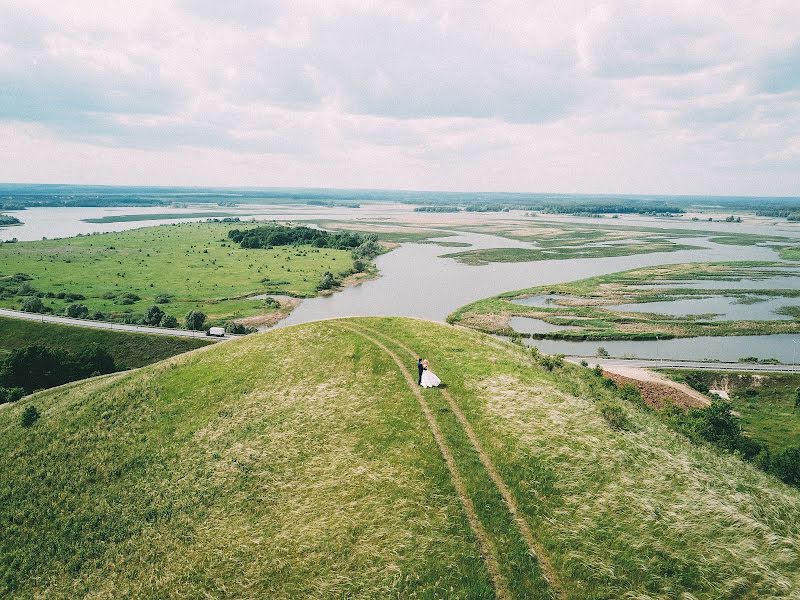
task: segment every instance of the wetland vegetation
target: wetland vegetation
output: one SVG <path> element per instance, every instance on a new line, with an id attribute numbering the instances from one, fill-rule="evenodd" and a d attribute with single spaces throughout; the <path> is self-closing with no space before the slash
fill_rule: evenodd
<path id="1" fill-rule="evenodd" d="M 768 287 L 770 280 L 784 281 L 797 275 L 797 270 L 782 263 L 739 262 L 668 265 L 642 268 L 555 285 L 544 286 L 506 293 L 465 306 L 452 314 L 448 320 L 489 332 L 510 334 L 509 318 L 524 317 L 540 320 L 558 328 L 551 331 L 522 333 L 530 337 L 573 340 L 628 340 L 702 336 L 728 336 L 799 332 L 800 328 L 795 309 L 800 302 L 800 290 L 796 287 L 777 289 Z M 681 301 L 702 302 L 711 298 L 724 298 L 736 303 L 747 304 L 766 302 L 785 304 L 776 310 L 771 318 L 726 320 L 723 315 L 683 309 L 676 314 L 664 314 L 672 303 L 679 305 Z M 648 311 L 649 304 L 659 307 Z"/>

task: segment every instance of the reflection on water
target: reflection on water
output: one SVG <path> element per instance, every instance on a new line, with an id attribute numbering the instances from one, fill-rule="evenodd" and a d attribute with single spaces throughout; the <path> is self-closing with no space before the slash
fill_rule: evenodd
<path id="1" fill-rule="evenodd" d="M 526 344 L 535 346 L 545 353 L 552 354 L 558 353 L 581 356 L 596 356 L 598 347 L 604 347 L 612 357 L 645 358 L 687 360 L 717 359 L 722 361 L 735 362 L 744 357 L 775 358 L 786 364 L 793 364 L 800 356 L 800 335 L 780 334 L 763 336 L 730 336 L 683 338 L 679 339 L 638 341 L 575 341 L 553 340 L 525 340 Z"/>
<path id="2" fill-rule="evenodd" d="M 572 281 L 587 277 L 644 266 L 686 262 L 738 260 L 776 260 L 776 253 L 770 249 L 752 246 L 747 247 L 713 244 L 702 238 L 692 238 L 688 243 L 703 247 L 702 249 L 628 256 L 514 263 L 496 263 L 480 266 L 465 265 L 454 260 L 439 257 L 447 251 L 430 244 L 407 244 L 375 259 L 382 277 L 325 297 L 306 300 L 279 326 L 296 324 L 320 319 L 363 315 L 406 316 L 442 321 L 454 310 L 473 301 L 516 289 Z M 506 247 L 509 240 L 486 235 L 464 234 L 446 238 L 450 241 L 463 241 L 479 247 Z"/>

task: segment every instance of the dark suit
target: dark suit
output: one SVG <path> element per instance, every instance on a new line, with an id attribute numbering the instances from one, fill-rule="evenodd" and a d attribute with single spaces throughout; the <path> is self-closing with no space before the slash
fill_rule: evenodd
<path id="1" fill-rule="evenodd" d="M 424 368 L 423 367 L 422 361 L 420 358 L 418 361 L 418 385 L 421 385 L 421 380 Z"/>

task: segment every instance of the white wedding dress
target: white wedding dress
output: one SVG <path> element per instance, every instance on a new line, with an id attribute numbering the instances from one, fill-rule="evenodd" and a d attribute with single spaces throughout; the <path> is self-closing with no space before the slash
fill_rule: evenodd
<path id="1" fill-rule="evenodd" d="M 441 384 L 441 380 L 431 371 L 429 369 L 425 369 L 422 374 L 421 383 L 422 388 L 428 388 L 437 387 Z"/>

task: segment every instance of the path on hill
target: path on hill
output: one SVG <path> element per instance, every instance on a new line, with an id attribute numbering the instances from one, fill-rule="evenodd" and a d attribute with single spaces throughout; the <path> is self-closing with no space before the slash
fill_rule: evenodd
<path id="1" fill-rule="evenodd" d="M 83 319 L 77 319 L 61 316 L 26 312 L 0 308 L 0 316 L 33 321 L 108 330 L 181 337 L 206 337 L 204 332 L 181 329 L 172 329 L 116 323 Z M 234 339 L 242 336 L 227 334 L 223 337 L 208 337 L 212 340 L 221 340 Z"/>
<path id="2" fill-rule="evenodd" d="M 470 526 L 477 540 L 495 591 L 496 597 L 502 599 L 511 598 L 507 584 L 502 576 L 496 554 L 496 550 L 478 516 L 474 505 L 469 495 L 452 453 L 438 424 L 428 404 L 415 381 L 401 359 L 391 350 L 379 341 L 356 327 L 339 323 L 338 327 L 345 329 L 367 340 L 381 349 L 393 360 L 400 370 L 406 382 L 418 401 L 437 445 L 445 461 L 453 484 L 466 514 Z"/>
<path id="3" fill-rule="evenodd" d="M 559 598 L 566 597 L 558 582 L 555 572 L 541 545 L 537 543 L 528 523 L 522 515 L 515 498 L 510 488 L 499 473 L 490 457 L 480 442 L 471 425 L 460 407 L 454 400 L 447 389 L 443 388 L 439 390 L 453 413 L 456 417 L 489 476 L 500 494 L 512 518 L 527 546 L 529 551 L 542 569 L 542 573 L 552 592 Z M 352 330 L 357 330 L 369 339 L 367 332 L 382 338 L 402 349 L 411 358 L 415 360 L 420 355 L 398 340 L 376 330 L 360 325 L 355 325 Z M 416 384 L 409 373 L 408 377 L 417 394 L 421 395 Z M 398 364 L 404 372 L 408 373 L 404 364 L 400 362 Z M 372 341 L 389 352 L 380 342 Z"/>

